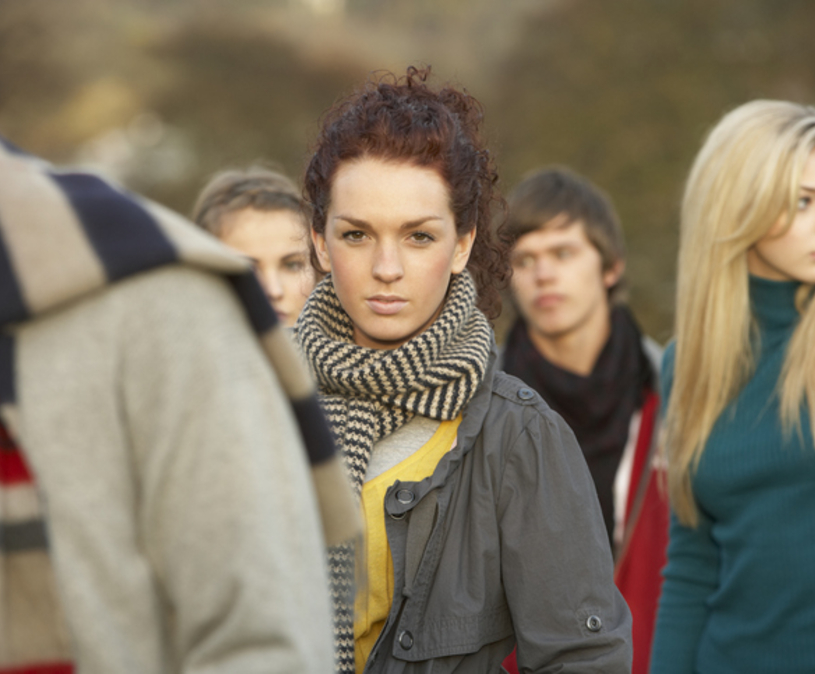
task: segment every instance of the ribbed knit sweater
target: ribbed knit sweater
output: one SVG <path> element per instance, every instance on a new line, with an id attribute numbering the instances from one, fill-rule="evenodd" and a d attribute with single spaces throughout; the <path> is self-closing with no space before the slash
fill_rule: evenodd
<path id="1" fill-rule="evenodd" d="M 694 529 L 682 526 L 672 517 L 669 550 L 651 663 L 652 674 L 692 673 L 739 674 L 778 672 L 789 674 L 815 673 L 815 452 L 809 415 L 802 409 L 802 434 L 787 437 L 781 430 L 777 386 L 786 349 L 799 317 L 793 302 L 798 283 L 771 281 L 750 277 L 750 297 L 760 335 L 755 374 L 719 418 L 712 431 L 693 480 L 693 491 L 700 510 L 700 525 Z M 674 344 L 668 348 L 663 366 L 663 400 L 667 401 L 673 378 Z"/>

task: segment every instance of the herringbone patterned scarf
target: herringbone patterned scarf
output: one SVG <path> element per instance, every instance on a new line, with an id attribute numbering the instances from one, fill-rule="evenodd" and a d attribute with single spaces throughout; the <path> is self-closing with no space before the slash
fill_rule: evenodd
<path id="1" fill-rule="evenodd" d="M 468 271 L 453 277 L 445 306 L 437 320 L 425 331 L 394 350 L 377 350 L 353 344 L 353 325 L 338 301 L 330 275 L 321 282 L 310 297 L 297 325 L 297 336 L 316 377 L 321 401 L 351 477 L 356 493 L 360 495 L 374 442 L 394 432 L 416 414 L 439 420 L 453 420 L 471 399 L 484 376 L 492 342 L 490 324 L 475 304 L 477 291 Z M 353 597 L 354 562 L 353 545 L 334 546 L 329 552 L 331 589 L 335 613 L 335 640 L 339 672 L 354 672 Z"/>

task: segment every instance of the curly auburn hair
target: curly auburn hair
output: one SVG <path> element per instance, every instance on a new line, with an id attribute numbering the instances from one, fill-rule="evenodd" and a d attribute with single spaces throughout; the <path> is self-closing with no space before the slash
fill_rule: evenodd
<path id="1" fill-rule="evenodd" d="M 499 291 L 509 279 L 508 248 L 499 228 L 493 232 L 491 208 L 497 204 L 505 211 L 505 205 L 496 188 L 497 176 L 493 160 L 478 131 L 484 114 L 481 103 L 465 92 L 447 85 L 436 92 L 426 84 L 431 68 L 408 67 L 406 76 L 398 78 L 393 73 L 385 73 L 368 81 L 363 87 L 338 103 L 327 112 L 304 178 L 304 191 L 312 207 L 312 227 L 316 233 L 324 233 L 333 180 L 339 167 L 345 162 L 368 158 L 410 163 L 435 169 L 447 184 L 458 235 L 463 235 L 476 228 L 477 233 L 467 266 L 474 278 L 479 295 L 478 306 L 491 320 L 500 314 L 501 302 Z"/>

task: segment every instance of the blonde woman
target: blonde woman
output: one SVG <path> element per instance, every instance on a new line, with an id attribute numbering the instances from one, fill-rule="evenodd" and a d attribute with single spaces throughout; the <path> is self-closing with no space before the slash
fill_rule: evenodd
<path id="1" fill-rule="evenodd" d="M 309 295 L 319 278 L 309 261 L 308 232 L 309 211 L 296 185 L 287 176 L 260 166 L 252 166 L 244 170 L 226 170 L 215 175 L 202 190 L 193 209 L 193 220 L 227 245 L 252 259 L 260 281 L 281 323 L 287 327 L 293 327 Z"/>
<path id="2" fill-rule="evenodd" d="M 709 135 L 690 173 L 682 208 L 676 340 L 667 350 L 663 370 L 667 410 L 669 488 L 673 513 L 670 545 L 650 670 L 659 674 L 781 672 L 788 674 L 815 671 L 815 457 L 811 422 L 815 409 L 815 224 L 815 109 L 786 102 L 754 101 L 727 114 Z"/>

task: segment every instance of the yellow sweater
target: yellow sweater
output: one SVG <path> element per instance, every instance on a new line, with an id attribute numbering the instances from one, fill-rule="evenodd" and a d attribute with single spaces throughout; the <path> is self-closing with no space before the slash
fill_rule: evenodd
<path id="1" fill-rule="evenodd" d="M 397 480 L 415 482 L 431 475 L 441 458 L 453 447 L 461 417 L 454 420 L 442 422 L 430 440 L 413 454 L 388 470 L 364 484 L 361 497 L 365 524 L 364 554 L 357 556 L 357 564 L 364 564 L 364 571 L 360 576 L 363 580 L 355 598 L 354 629 L 356 671 L 361 672 L 384 625 L 392 603 L 394 580 L 393 565 L 386 532 L 383 502 L 388 488 Z"/>

